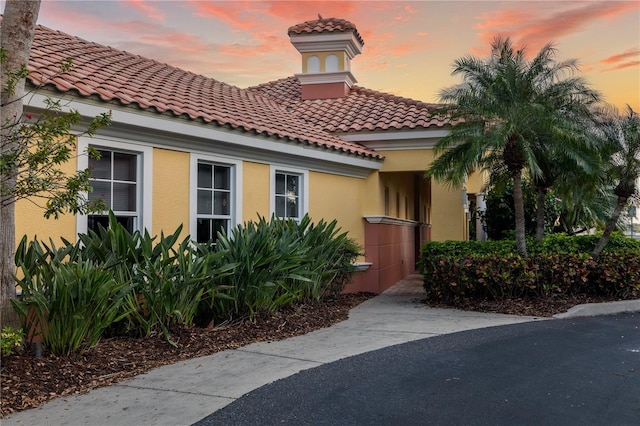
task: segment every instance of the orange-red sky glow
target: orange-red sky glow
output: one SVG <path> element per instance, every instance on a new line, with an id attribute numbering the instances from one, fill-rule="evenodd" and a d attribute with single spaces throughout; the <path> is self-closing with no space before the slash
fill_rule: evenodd
<path id="1" fill-rule="evenodd" d="M 124 0 L 90 1 L 43 0 L 38 22 L 45 26 L 103 44 L 155 59 L 241 87 L 245 87 L 292 75 L 301 71 L 300 57 L 289 41 L 286 30 L 291 26 L 321 16 L 343 18 L 355 23 L 365 42 L 363 54 L 352 60 L 352 71 L 361 86 L 429 102 L 437 102 L 440 90 L 457 82 L 451 75 L 451 65 L 455 59 L 470 54 L 486 57 L 494 35 L 510 36 L 518 46 L 525 44 L 529 53 L 534 54 L 547 42 L 554 42 L 558 50 L 558 59 L 577 58 L 580 63 L 581 75 L 611 103 L 619 107 L 629 104 L 636 110 L 640 110 L 640 2 L 636 0 L 622 1 L 265 1 L 196 1 Z"/>

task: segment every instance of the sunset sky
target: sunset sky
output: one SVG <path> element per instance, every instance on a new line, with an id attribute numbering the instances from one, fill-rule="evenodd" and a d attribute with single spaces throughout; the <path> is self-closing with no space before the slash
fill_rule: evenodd
<path id="1" fill-rule="evenodd" d="M 450 74 L 452 61 L 469 53 L 485 57 L 489 52 L 489 44 L 496 34 L 512 37 L 517 45 L 526 44 L 530 54 L 535 54 L 545 43 L 552 41 L 556 44 L 559 59 L 577 58 L 581 65 L 581 75 L 605 96 L 605 100 L 619 107 L 629 104 L 640 111 L 640 1 L 356 1 L 175 1 L 141 0 L 79 1 L 43 0 L 38 22 L 48 27 L 116 48 L 155 59 L 241 87 L 245 87 L 292 75 L 301 71 L 300 57 L 289 41 L 287 30 L 290 26 L 322 16 L 343 18 L 355 23 L 365 42 L 364 52 L 352 61 L 352 71 L 361 86 L 429 102 L 436 102 L 441 89 L 457 82 Z"/>

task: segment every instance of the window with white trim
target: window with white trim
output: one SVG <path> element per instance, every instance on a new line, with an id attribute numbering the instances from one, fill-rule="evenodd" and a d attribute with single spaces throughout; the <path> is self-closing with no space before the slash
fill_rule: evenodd
<path id="1" fill-rule="evenodd" d="M 200 243 L 215 242 L 218 232 L 222 230 L 228 232 L 230 228 L 232 220 L 232 166 L 201 161 L 197 162 L 197 214 L 196 241 Z"/>
<path id="2" fill-rule="evenodd" d="M 87 195 L 90 201 L 102 200 L 108 210 L 112 210 L 118 221 L 130 232 L 140 229 L 140 197 L 141 187 L 140 183 L 141 177 L 139 159 L 140 155 L 136 153 L 116 151 L 103 148 L 96 148 L 100 154 L 100 159 L 89 158 L 88 166 L 91 171 L 90 183 L 94 190 Z M 108 211 L 89 214 L 87 218 L 87 229 L 97 232 L 101 224 L 104 228 L 108 228 Z"/>
<path id="3" fill-rule="evenodd" d="M 304 171 L 278 169 L 272 167 L 272 206 L 271 211 L 276 217 L 281 218 L 299 220 L 308 212 L 308 173 Z"/>

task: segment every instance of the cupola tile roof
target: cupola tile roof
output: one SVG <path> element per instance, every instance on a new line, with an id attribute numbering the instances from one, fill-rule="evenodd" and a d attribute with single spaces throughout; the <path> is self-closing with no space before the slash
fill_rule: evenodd
<path id="1" fill-rule="evenodd" d="M 249 90 L 271 99 L 284 106 L 293 113 L 304 120 L 329 132 L 345 133 L 350 132 L 441 128 L 451 123 L 446 118 L 432 115 L 432 111 L 439 106 L 393 95 L 357 86 L 353 86 L 348 94 L 343 98 L 305 100 L 301 100 L 301 86 L 297 77 L 289 77 L 248 88 Z"/>
<path id="2" fill-rule="evenodd" d="M 359 144 L 345 141 L 320 129 L 310 121 L 305 121 L 291 114 L 285 107 L 255 91 L 243 89 L 220 82 L 214 79 L 176 68 L 144 57 L 84 40 L 38 25 L 29 63 L 29 81 L 35 85 L 54 86 L 58 91 L 75 93 L 82 97 L 91 97 L 151 111 L 170 114 L 223 127 L 270 136 L 359 156 L 381 159 L 379 154 Z M 70 58 L 74 66 L 68 72 L 60 73 L 60 64 Z"/>
<path id="3" fill-rule="evenodd" d="M 355 25 L 347 20 L 335 18 L 322 18 L 320 19 L 307 21 L 293 26 L 288 29 L 288 35 L 296 34 L 300 35 L 303 34 L 333 32 L 345 32 L 349 31 L 353 32 L 361 44 L 364 45 L 364 41 L 358 32 Z"/>

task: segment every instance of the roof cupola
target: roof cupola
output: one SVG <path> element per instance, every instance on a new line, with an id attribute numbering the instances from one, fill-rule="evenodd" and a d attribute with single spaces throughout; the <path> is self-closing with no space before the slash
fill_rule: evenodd
<path id="1" fill-rule="evenodd" d="M 352 58 L 361 53 L 364 43 L 354 24 L 343 19 L 329 18 L 320 18 L 290 27 L 288 33 L 292 44 L 302 54 L 302 72 L 296 75 L 302 86 L 302 99 L 323 99 L 338 98 L 346 96 L 353 84 L 357 82 L 350 70 L 350 62 Z"/>

